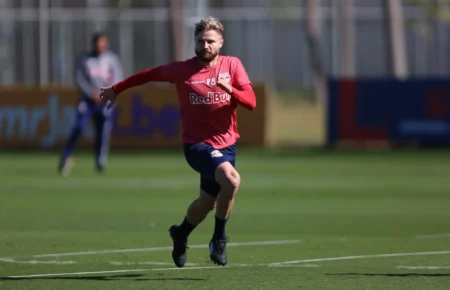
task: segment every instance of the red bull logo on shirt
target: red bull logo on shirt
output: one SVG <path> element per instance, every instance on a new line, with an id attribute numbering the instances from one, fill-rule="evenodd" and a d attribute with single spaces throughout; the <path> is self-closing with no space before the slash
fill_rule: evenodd
<path id="1" fill-rule="evenodd" d="M 229 94 L 221 94 L 217 92 L 208 92 L 207 96 L 201 96 L 197 95 L 194 93 L 190 93 L 189 96 L 191 104 L 207 104 L 207 105 L 230 101 L 231 97 Z"/>
<path id="2" fill-rule="evenodd" d="M 227 72 L 223 73 L 219 73 L 219 80 L 224 80 L 228 83 L 230 83 L 231 79 L 231 77 L 229 73 Z"/>

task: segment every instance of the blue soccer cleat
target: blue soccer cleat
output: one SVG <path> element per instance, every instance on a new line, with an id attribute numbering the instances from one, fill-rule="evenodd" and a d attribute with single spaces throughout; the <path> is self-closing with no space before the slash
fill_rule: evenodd
<path id="1" fill-rule="evenodd" d="M 227 263 L 226 245 L 228 241 L 228 237 L 227 239 L 213 239 L 211 240 L 209 245 L 210 253 L 210 258 L 214 263 L 218 265 L 225 266 Z"/>

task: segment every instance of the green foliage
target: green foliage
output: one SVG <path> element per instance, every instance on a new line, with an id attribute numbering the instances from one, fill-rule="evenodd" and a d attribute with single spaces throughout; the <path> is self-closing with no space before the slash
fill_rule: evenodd
<path id="1" fill-rule="evenodd" d="M 446 22 L 450 22 L 450 0 L 441 0 L 437 2 L 426 0 L 406 0 L 407 5 L 409 3 L 416 6 L 423 8 L 423 9 L 429 18 L 438 21 Z"/>
<path id="2" fill-rule="evenodd" d="M 425 36 L 431 36 L 432 34 L 431 24 L 434 22 L 450 22 L 450 0 L 440 0 L 436 2 L 427 0 L 405 0 L 404 4 L 422 8 L 425 14 L 425 19 L 421 21 L 409 21 L 409 25 L 413 27 L 420 33 Z"/>

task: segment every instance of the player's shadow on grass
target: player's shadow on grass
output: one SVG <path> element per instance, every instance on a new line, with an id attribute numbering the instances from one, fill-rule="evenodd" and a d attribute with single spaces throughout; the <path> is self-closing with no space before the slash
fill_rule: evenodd
<path id="1" fill-rule="evenodd" d="M 125 275 L 99 276 L 70 276 L 48 277 L 26 277 L 20 278 L 4 277 L 0 277 L 0 281 L 25 280 L 68 280 L 91 281 L 115 281 L 120 280 L 127 281 L 125 280 L 132 281 L 191 281 L 202 281 L 206 279 L 198 278 L 188 278 L 166 277 L 159 277 L 139 278 L 146 275 L 140 274 L 127 274 Z M 134 277 L 136 279 L 130 279 Z"/>
<path id="2" fill-rule="evenodd" d="M 326 274 L 326 275 L 335 276 L 374 276 L 381 277 L 379 276 L 388 277 L 450 277 L 450 272 L 449 274 L 433 273 L 334 273 L 330 274 Z"/>

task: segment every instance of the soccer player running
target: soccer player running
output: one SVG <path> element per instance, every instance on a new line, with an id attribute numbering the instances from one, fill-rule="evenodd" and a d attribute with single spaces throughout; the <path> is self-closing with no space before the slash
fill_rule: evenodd
<path id="1" fill-rule="evenodd" d="M 80 92 L 80 97 L 77 106 L 76 120 L 70 132 L 64 148 L 61 154 L 58 167 L 59 173 L 65 176 L 69 174 L 70 168 L 72 166 L 71 157 L 77 142 L 83 131 L 87 126 L 92 117 L 95 122 L 95 162 L 97 171 L 101 173 L 104 169 L 109 149 L 109 140 L 112 127 L 112 115 L 113 111 L 101 107 L 100 88 L 111 85 L 123 79 L 123 71 L 118 56 L 109 50 L 109 40 L 107 35 L 103 33 L 95 33 L 92 38 L 92 47 L 91 51 L 85 52 L 77 59 L 75 76 L 76 84 Z"/>
<path id="2" fill-rule="evenodd" d="M 238 104 L 250 110 L 256 108 L 256 98 L 247 74 L 240 60 L 235 57 L 218 55 L 223 44 L 223 26 L 217 19 L 210 17 L 196 24 L 194 33 L 196 57 L 181 61 L 175 61 L 158 67 L 145 70 L 131 76 L 111 87 L 102 89 L 101 97 L 103 104 L 109 103 L 108 108 L 114 104 L 118 95 L 126 89 L 149 82 L 169 82 L 175 85 L 177 89 L 182 123 L 182 138 L 185 157 L 188 164 L 200 174 L 200 196 L 191 203 L 181 224 L 171 226 L 169 230 L 173 243 L 172 258 L 177 267 L 185 266 L 188 236 L 206 217 L 211 210 L 216 209 L 215 218 L 215 229 L 209 245 L 211 261 L 219 265 L 227 265 L 226 244 L 228 240 L 226 234 L 226 224 L 234 204 L 234 198 L 240 185 L 240 174 L 235 170 L 236 147 L 235 143 L 239 138 L 236 113 Z"/>

